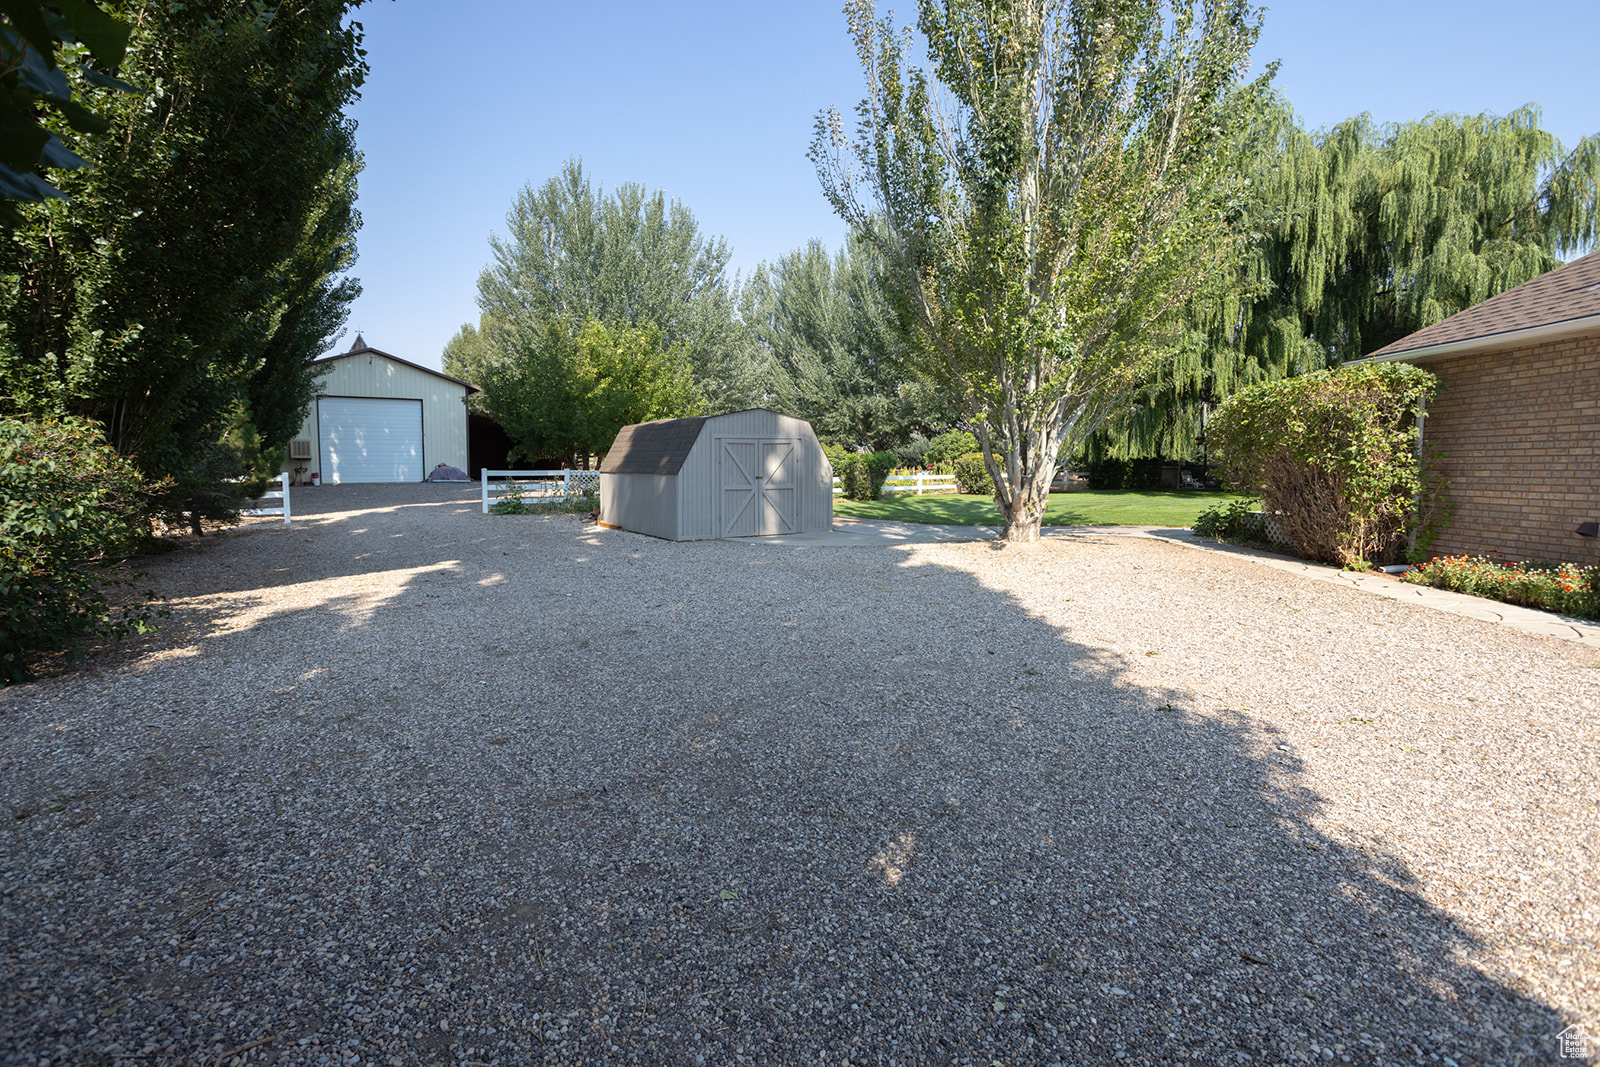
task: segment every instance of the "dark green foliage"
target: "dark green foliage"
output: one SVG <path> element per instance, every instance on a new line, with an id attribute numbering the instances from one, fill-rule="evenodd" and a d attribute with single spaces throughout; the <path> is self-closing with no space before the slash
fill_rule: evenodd
<path id="1" fill-rule="evenodd" d="M 1253 498 L 1241 498 L 1208 508 L 1198 516 L 1191 528 L 1197 535 L 1223 541 L 1247 543 L 1261 543 L 1269 540 L 1264 520 L 1259 510 L 1260 502 Z"/>
<path id="2" fill-rule="evenodd" d="M 1256 123 L 1242 159 L 1251 180 L 1244 213 L 1255 236 L 1237 277 L 1219 300 L 1192 305 L 1189 331 L 1170 366 L 1161 368 L 1097 439 L 1098 450 L 1112 456 L 1196 455 L 1204 401 L 1215 404 L 1249 384 L 1328 368 L 1359 357 L 1558 266 L 1562 257 L 1593 247 L 1600 218 L 1600 135 L 1586 138 L 1568 152 L 1541 125 L 1537 107 L 1522 108 L 1507 115 L 1433 115 L 1419 121 L 1380 126 L 1363 114 L 1316 133 L 1304 131 L 1282 99 Z"/>
<path id="3" fill-rule="evenodd" d="M 82 134 L 104 134 L 110 126 L 104 117 L 91 112 L 73 93 L 73 80 L 109 87 L 127 87 L 112 77 L 125 54 L 130 27 L 105 13 L 88 0 L 58 0 L 48 6 L 38 0 L 8 0 L 0 10 L 0 158 L 0 199 L 36 202 L 62 195 L 42 174 L 46 167 L 75 168 L 84 164 L 41 119 L 52 110 L 61 123 Z M 16 225 L 24 217 L 10 203 L 0 203 L 0 225 Z"/>
<path id="4" fill-rule="evenodd" d="M 1106 457 L 1081 464 L 1081 469 L 1092 489 L 1146 489 L 1162 487 L 1161 468 L 1168 461 L 1161 458 L 1126 459 L 1111 457 Z"/>
<path id="5" fill-rule="evenodd" d="M 341 116 L 366 74 L 359 25 L 343 23 L 353 4 L 342 0 L 308 0 L 304 3 L 216 4 L 149 3 L 138 6 L 123 71 L 140 93 L 92 90 L 113 131 L 88 146 L 90 167 L 65 174 L 61 186 L 73 199 L 24 206 L 26 221 L 0 248 L 0 377 L 5 413 L 70 413 L 96 419 L 117 451 L 132 457 L 148 477 L 188 484 L 224 468 L 214 450 L 241 403 L 267 449 L 283 444 L 297 428 L 316 386 L 312 360 L 330 345 L 358 288 L 339 276 L 354 259 L 356 155 L 352 125 Z"/>
<path id="6" fill-rule="evenodd" d="M 957 458 L 953 463 L 953 472 L 956 477 L 959 493 L 992 496 L 995 491 L 992 477 L 981 452 L 974 452 Z"/>
<path id="7" fill-rule="evenodd" d="M 146 630 L 152 613 L 145 605 L 113 610 L 101 588 L 110 580 L 92 567 L 127 552 L 148 534 L 148 526 L 138 518 L 144 507 L 141 477 L 132 464 L 109 447 L 95 426 L 75 419 L 43 423 L 0 418 L 0 684 L 27 679 L 29 656 L 42 651 L 73 652 L 81 638 L 91 634 L 119 636 Z"/>
<path id="8" fill-rule="evenodd" d="M 842 251 L 831 258 L 818 240 L 780 259 L 775 266 L 761 265 L 741 294 L 741 318 L 769 367 L 773 395 L 769 405 L 810 422 L 821 441 L 846 446 L 897 450 L 914 436 L 950 421 L 949 405 L 913 371 L 882 287 L 882 262 L 871 243 L 853 234 Z"/>
<path id="9" fill-rule="evenodd" d="M 1403 575 L 1405 581 L 1582 618 L 1600 619 L 1600 566 L 1580 567 L 1574 564 L 1501 562 L 1482 557 L 1438 557 Z"/>
<path id="10" fill-rule="evenodd" d="M 892 450 L 896 458 L 896 466 L 914 469 L 922 468 L 928 465 L 927 456 L 931 443 L 927 437 L 918 433 L 912 435 L 906 442 Z"/>
<path id="11" fill-rule="evenodd" d="M 560 321 L 550 321 L 538 344 L 509 353 L 504 360 L 488 365 L 482 387 L 490 409 L 517 444 L 511 454 L 532 461 L 555 454 L 581 461 L 591 454 L 604 455 L 623 425 L 690 414 L 697 403 L 690 358 L 682 346 L 667 347 L 657 327 L 606 326 L 593 321 L 573 333 Z"/>
<path id="12" fill-rule="evenodd" d="M 951 430 L 934 438 L 930 443 L 925 459 L 928 465 L 941 468 L 948 464 L 952 464 L 962 456 L 979 451 L 977 439 L 969 432 L 961 430 Z"/>
<path id="13" fill-rule="evenodd" d="M 1232 396 L 1212 419 L 1209 436 L 1219 469 L 1234 488 L 1259 495 L 1291 547 L 1301 555 L 1353 567 L 1394 559 L 1404 552 L 1406 535 L 1429 525 L 1429 504 L 1444 488 L 1438 480 L 1425 477 L 1416 453 L 1418 409 L 1437 390 L 1437 378 L 1422 369 L 1404 364 L 1363 364 L 1250 387 Z"/>
<path id="14" fill-rule="evenodd" d="M 863 453 L 850 451 L 834 446 L 825 449 L 836 475 L 840 480 L 845 499 L 859 501 L 877 500 L 881 498 L 883 485 L 896 464 L 896 457 L 890 452 Z"/>

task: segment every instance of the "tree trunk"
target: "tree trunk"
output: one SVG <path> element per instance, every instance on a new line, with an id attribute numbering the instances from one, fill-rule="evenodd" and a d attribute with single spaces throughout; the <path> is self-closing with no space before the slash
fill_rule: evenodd
<path id="1" fill-rule="evenodd" d="M 1028 543 L 1039 541 L 1042 521 L 1048 499 L 1048 484 L 1042 498 L 1032 491 L 1033 486 L 1025 486 L 1011 493 L 1009 501 L 1001 507 L 1004 523 L 1003 537 L 1007 542 Z"/>

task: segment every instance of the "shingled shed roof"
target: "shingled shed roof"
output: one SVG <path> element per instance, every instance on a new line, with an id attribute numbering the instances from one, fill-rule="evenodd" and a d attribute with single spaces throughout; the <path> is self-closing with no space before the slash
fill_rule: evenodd
<path id="1" fill-rule="evenodd" d="M 618 434 L 600 466 L 602 473 L 677 475 L 698 439 L 707 417 L 691 417 L 642 423 L 624 427 Z"/>
<path id="2" fill-rule="evenodd" d="M 1465 353 L 1497 345 L 1536 342 L 1571 333 L 1600 330 L 1600 251 L 1580 258 L 1405 337 L 1367 356 L 1378 361 L 1415 360 Z"/>

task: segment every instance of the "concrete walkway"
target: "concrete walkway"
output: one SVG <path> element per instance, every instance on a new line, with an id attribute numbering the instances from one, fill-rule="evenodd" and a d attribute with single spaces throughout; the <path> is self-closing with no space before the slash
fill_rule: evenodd
<path id="1" fill-rule="evenodd" d="M 1441 611 L 1498 624 L 1532 634 L 1572 641 L 1600 650 L 1600 623 L 1594 622 L 1409 583 L 1379 572 L 1351 572 L 1290 557 L 1202 538 L 1183 528 L 1124 526 L 1043 527 L 1043 535 L 1050 538 L 1089 535 L 1135 536 L 1159 540 L 1197 550 L 1244 557 L 1278 570 Z M 739 539 L 755 545 L 786 547 L 843 547 L 991 541 L 1001 536 L 999 526 L 943 526 L 835 517 L 833 533 Z"/>

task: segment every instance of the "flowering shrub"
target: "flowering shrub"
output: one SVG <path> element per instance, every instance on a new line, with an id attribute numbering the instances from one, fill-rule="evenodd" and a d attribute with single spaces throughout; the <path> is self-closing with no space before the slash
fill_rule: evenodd
<path id="1" fill-rule="evenodd" d="M 1480 557 L 1439 557 L 1403 575 L 1406 581 L 1583 618 L 1600 619 L 1600 566 L 1581 568 L 1573 564 L 1529 563 L 1502 563 Z"/>

